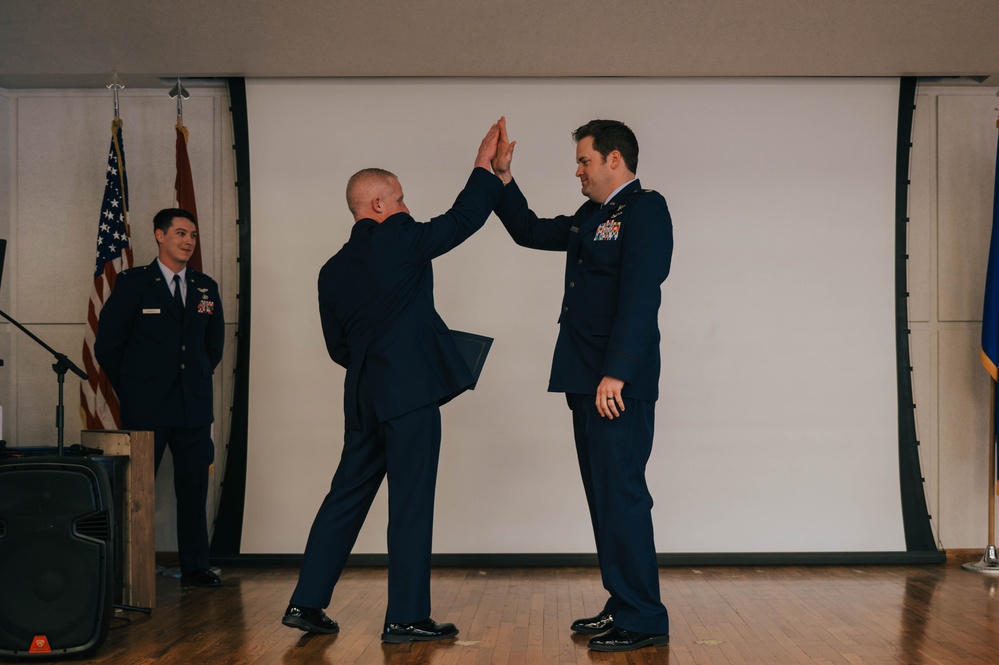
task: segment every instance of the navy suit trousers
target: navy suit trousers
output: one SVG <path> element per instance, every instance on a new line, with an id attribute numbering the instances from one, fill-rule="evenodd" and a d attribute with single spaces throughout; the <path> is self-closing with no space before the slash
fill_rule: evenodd
<path id="1" fill-rule="evenodd" d="M 645 471 L 653 443 L 655 402 L 625 398 L 625 410 L 613 420 L 601 417 L 596 409 L 594 395 L 566 394 L 573 417 L 574 435 L 579 465 L 594 532 L 603 585 L 610 595 L 604 610 L 613 614 L 615 626 L 636 632 L 662 634 L 669 633 L 668 613 L 661 600 L 651 510 L 653 501 L 646 483 Z"/>
<path id="2" fill-rule="evenodd" d="M 174 468 L 174 487 L 177 504 L 176 525 L 181 572 L 195 572 L 209 567 L 209 544 L 206 513 L 206 507 L 209 485 L 209 469 L 214 459 L 214 446 L 211 436 L 211 425 L 191 428 L 153 428 L 155 451 L 155 467 L 157 471 L 167 446 L 171 450 Z"/>
<path id="3" fill-rule="evenodd" d="M 385 623 L 412 623 L 429 618 L 431 613 L 430 582 L 434 500 L 441 438 L 441 420 L 439 406 L 435 403 L 383 422 L 376 419 L 370 397 L 365 400 L 363 376 L 358 399 L 359 428 L 345 431 L 343 452 L 329 491 L 318 512 L 310 532 L 297 585 L 291 599 L 292 604 L 312 608 L 326 608 L 383 478 L 388 477 L 389 512 L 388 535 L 388 602 Z"/>

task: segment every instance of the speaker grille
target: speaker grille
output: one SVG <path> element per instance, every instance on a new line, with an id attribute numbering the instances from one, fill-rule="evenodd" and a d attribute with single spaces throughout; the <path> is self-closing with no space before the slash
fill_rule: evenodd
<path id="1" fill-rule="evenodd" d="M 9 656 L 25 657 L 35 635 L 46 635 L 54 655 L 91 653 L 105 640 L 111 618 L 113 590 L 111 489 L 106 474 L 101 467 L 85 459 L 39 457 L 0 460 L 0 524 L 5 532 L 0 541 L 0 661 Z"/>
<path id="2" fill-rule="evenodd" d="M 111 528 L 109 516 L 106 511 L 100 511 L 78 518 L 73 525 L 75 535 L 86 538 L 107 542 L 111 540 Z"/>

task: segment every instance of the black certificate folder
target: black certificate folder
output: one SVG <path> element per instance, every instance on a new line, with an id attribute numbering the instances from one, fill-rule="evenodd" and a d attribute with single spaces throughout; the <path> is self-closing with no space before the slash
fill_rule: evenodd
<path id="1" fill-rule="evenodd" d="M 492 342 L 492 338 L 452 329 L 451 334 L 457 345 L 460 352 L 471 372 L 474 380 L 473 389 L 479 378 Z"/>

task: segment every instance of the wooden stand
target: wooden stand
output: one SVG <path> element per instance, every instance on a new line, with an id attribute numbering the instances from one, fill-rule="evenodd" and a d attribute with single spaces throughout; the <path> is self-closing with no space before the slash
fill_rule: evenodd
<path id="1" fill-rule="evenodd" d="M 123 602 L 128 605 L 153 609 L 155 605 L 155 500 L 154 444 L 152 431 L 113 431 L 83 430 L 81 434 L 81 443 L 84 447 L 101 449 L 105 455 L 127 457 L 125 488 L 125 514 L 115 517 L 123 522 L 122 562 Z"/>

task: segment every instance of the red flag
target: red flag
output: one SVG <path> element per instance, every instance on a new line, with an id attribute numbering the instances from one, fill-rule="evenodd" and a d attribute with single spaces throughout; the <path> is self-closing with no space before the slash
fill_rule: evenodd
<path id="1" fill-rule="evenodd" d="M 188 130 L 179 119 L 176 128 L 176 177 L 175 184 L 177 207 L 186 210 L 194 216 L 196 229 L 198 226 L 196 201 L 191 168 L 187 150 Z M 199 240 L 189 261 L 188 265 L 198 272 L 203 272 L 200 236 Z"/>
<path id="2" fill-rule="evenodd" d="M 88 379 L 81 383 L 80 391 L 82 416 L 87 429 L 121 429 L 121 420 L 118 400 L 106 375 L 97 363 L 94 348 L 100 312 L 113 287 L 118 273 L 131 267 L 133 263 L 127 219 L 127 185 L 123 147 L 121 119 L 117 117 L 113 122 L 110 148 L 107 163 L 105 188 L 98 228 L 95 271 L 93 277 L 93 289 L 89 300 L 87 324 L 82 356 Z"/>

